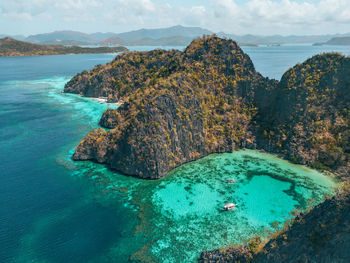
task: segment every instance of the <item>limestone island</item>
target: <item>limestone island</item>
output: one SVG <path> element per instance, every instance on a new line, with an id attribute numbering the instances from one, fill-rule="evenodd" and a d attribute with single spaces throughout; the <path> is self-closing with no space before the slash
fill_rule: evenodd
<path id="1" fill-rule="evenodd" d="M 175 50 L 157 50 L 146 52 L 133 52 L 121 54 L 108 64 L 97 66 L 89 72 L 85 71 L 75 76 L 66 84 L 64 91 L 90 97 L 107 97 L 110 102 L 125 102 L 117 109 L 110 109 L 104 112 L 100 121 L 100 125 L 111 130 L 99 129 L 91 131 L 77 147 L 74 156 L 74 160 L 91 160 L 105 164 L 125 174 L 143 178 L 156 179 L 165 175 L 172 169 L 184 163 L 196 160 L 212 153 L 232 152 L 239 148 L 259 149 L 272 153 L 276 153 L 296 163 L 305 164 L 315 168 L 327 169 L 345 176 L 349 175 L 349 167 L 350 147 L 349 143 L 350 59 L 335 53 L 318 55 L 288 70 L 279 81 L 266 78 L 256 71 L 251 60 L 234 41 L 211 36 L 194 40 L 183 52 Z"/>
<path id="2" fill-rule="evenodd" d="M 350 58 L 334 53 L 317 55 L 289 69 L 279 81 L 266 78 L 256 71 L 251 60 L 234 41 L 219 38 L 214 35 L 196 39 L 183 51 L 172 50 L 168 51 L 160 50 L 124 53 L 105 65 L 98 65 L 89 72 L 85 71 L 72 78 L 66 85 L 64 91 L 90 97 L 107 97 L 110 102 L 124 101 L 118 109 L 110 109 L 104 112 L 99 124 L 107 129 L 97 129 L 90 132 L 75 149 L 74 160 L 90 160 L 104 164 L 125 174 L 148 179 L 158 179 L 176 167 L 214 153 L 232 152 L 240 148 L 256 149 L 276 154 L 293 162 L 332 172 L 345 182 L 349 181 L 350 161 L 349 127 L 350 117 Z M 201 256 L 200 262 L 346 262 L 350 259 L 349 236 L 349 192 L 349 188 L 345 192 L 327 200 L 309 212 L 299 214 L 294 220 L 292 226 L 278 231 L 268 244 L 264 243 L 257 237 L 244 246 L 205 252 Z M 339 261 L 334 261 L 330 255 L 339 255 Z"/>
<path id="3" fill-rule="evenodd" d="M 49 45 L 42 45 L 25 42 L 16 40 L 9 37 L 0 39 L 0 57 L 19 56 L 28 56 L 51 55 L 78 54 L 94 54 L 111 53 L 115 53 L 127 51 L 127 48 L 121 46 L 117 47 L 105 47 L 91 48 L 75 46 Z"/>

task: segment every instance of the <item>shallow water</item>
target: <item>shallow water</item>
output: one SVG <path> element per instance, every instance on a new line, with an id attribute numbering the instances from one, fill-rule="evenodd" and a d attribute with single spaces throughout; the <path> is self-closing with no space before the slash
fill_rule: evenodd
<path id="1" fill-rule="evenodd" d="M 142 248 L 132 255 L 132 259 L 150 262 L 189 262 L 194 261 L 202 250 L 212 249 L 234 243 L 239 243 L 255 235 L 263 235 L 272 230 L 271 223 L 279 223 L 281 227 L 283 222 L 291 217 L 291 212 L 296 209 L 305 209 L 310 203 L 317 204 L 323 199 L 325 194 L 332 194 L 336 183 L 330 178 L 318 172 L 302 166 L 292 164 L 268 154 L 246 150 L 237 152 L 210 156 L 177 168 L 164 178 L 156 181 L 147 181 L 121 175 L 110 171 L 105 166 L 84 162 L 77 162 L 72 164 L 80 168 L 75 171 L 76 175 L 93 178 L 96 182 L 100 182 L 107 194 L 113 196 L 115 192 L 121 193 L 124 198 L 124 206 L 133 211 L 141 219 L 135 230 L 138 236 L 143 236 Z M 223 212 L 222 207 L 225 202 L 233 202 L 238 204 L 237 208 L 228 212 Z M 227 184 L 225 179 L 236 179 L 236 184 Z M 108 256 L 113 258 L 116 254 L 112 251 Z"/>
<path id="2" fill-rule="evenodd" d="M 65 82 L 76 73 L 112 59 L 113 55 L 78 55 L 14 58 L 0 58 L 0 169 L 0 262 L 126 262 L 130 259 L 152 262 L 187 262 L 195 260 L 202 250 L 214 248 L 244 240 L 254 235 L 265 233 L 272 222 L 283 222 L 296 207 L 306 208 L 309 198 L 319 203 L 325 194 L 331 193 L 335 184 L 331 179 L 305 167 L 294 165 L 270 155 L 252 151 L 241 151 L 230 154 L 213 155 L 177 168 L 164 178 L 156 181 L 146 181 L 126 176 L 110 171 L 105 166 L 87 162 L 73 162 L 71 158 L 74 148 L 84 135 L 97 126 L 101 114 L 106 108 L 116 106 L 102 103 L 78 96 L 61 93 Z M 221 212 L 222 205 L 227 202 L 238 203 L 237 209 L 229 212 Z M 227 184 L 225 179 L 235 179 L 237 184 Z"/>

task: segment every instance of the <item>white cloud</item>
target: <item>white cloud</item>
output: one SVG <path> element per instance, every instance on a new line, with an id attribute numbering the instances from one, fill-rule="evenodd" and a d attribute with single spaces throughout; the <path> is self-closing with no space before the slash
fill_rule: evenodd
<path id="1" fill-rule="evenodd" d="M 142 27 L 162 27 L 180 24 L 191 26 L 201 26 L 216 31 L 222 31 L 241 34 L 250 33 L 270 34 L 275 33 L 289 34 L 333 32 L 350 30 L 350 9 L 349 0 L 321 0 L 317 2 L 308 0 L 303 1 L 289 0 L 248 0 L 243 3 L 237 0 L 203 0 L 199 5 L 197 0 L 191 7 L 189 0 L 185 6 L 181 6 L 181 0 L 178 3 L 168 0 L 63 0 L 0 0 L 0 19 L 1 25 L 8 23 L 13 26 L 21 20 L 46 22 L 51 18 L 52 26 L 57 27 L 58 22 L 63 20 L 65 28 L 81 26 L 79 30 L 84 31 L 98 30 L 103 31 L 115 31 L 119 32 Z M 30 31 L 40 31 L 40 28 L 34 28 Z M 93 22 L 88 25 L 84 26 L 85 22 Z M 26 27 L 29 32 L 30 23 Z M 52 28 L 56 30 L 61 28 Z"/>
<path id="2" fill-rule="evenodd" d="M 30 13 L 26 12 L 9 12 L 7 13 L 6 13 L 2 16 L 6 19 L 8 19 L 13 20 L 11 19 L 18 20 L 29 21 L 33 19 L 32 15 Z"/>
<path id="3" fill-rule="evenodd" d="M 214 1 L 210 1 L 213 12 L 212 17 L 217 19 L 227 32 L 231 32 L 235 29 L 241 32 L 244 31 L 251 33 L 296 33 L 300 32 L 307 33 L 318 33 L 326 30 L 333 31 L 339 26 L 348 26 L 350 32 L 350 24 L 343 25 L 350 22 L 350 6 L 348 0 L 321 0 L 317 3 L 312 3 L 308 1 L 303 1 L 283 0 L 279 1 L 265 0 L 251 0 L 239 6 L 236 1 L 232 0 Z"/>

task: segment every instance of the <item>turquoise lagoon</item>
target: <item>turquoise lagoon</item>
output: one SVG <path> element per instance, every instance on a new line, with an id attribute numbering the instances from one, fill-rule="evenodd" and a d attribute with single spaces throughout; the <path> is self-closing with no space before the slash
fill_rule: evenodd
<path id="1" fill-rule="evenodd" d="M 326 194 L 332 194 L 336 183 L 332 178 L 303 166 L 295 165 L 269 154 L 246 150 L 217 155 L 212 155 L 177 168 L 160 180 L 148 181 L 122 175 L 112 171 L 104 166 L 90 162 L 72 162 L 71 157 L 75 146 L 89 130 L 98 127 L 98 120 L 104 110 L 115 105 L 102 103 L 75 95 L 61 93 L 65 83 L 77 72 L 111 60 L 114 55 L 76 55 L 11 58 L 0 58 L 0 172 L 0 262 L 124 262 L 141 260 L 147 262 L 194 262 L 201 251 L 243 241 L 255 235 L 261 235 L 270 230 L 273 222 L 283 223 L 295 208 L 306 208 L 310 199 L 316 204 L 322 200 Z M 237 209 L 229 212 L 221 212 L 222 207 L 225 202 L 238 203 Z M 227 184 L 225 179 L 236 179 L 236 184 Z M 270 74 L 278 74 L 271 67 Z"/>

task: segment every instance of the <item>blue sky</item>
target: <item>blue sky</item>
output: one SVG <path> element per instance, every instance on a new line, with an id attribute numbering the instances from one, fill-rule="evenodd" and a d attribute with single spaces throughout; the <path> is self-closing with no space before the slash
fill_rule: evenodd
<path id="1" fill-rule="evenodd" d="M 222 31 L 235 34 L 258 34 L 262 35 L 277 34 L 287 35 L 292 34 L 311 34 L 344 33 L 350 32 L 350 0 L 0 0 L 0 34 L 22 34 L 27 35 L 58 30 L 75 30 L 89 33 L 96 32 L 123 32 L 143 28 L 155 28 L 166 27 L 180 24 L 186 26 L 200 26 L 216 32 Z"/>

